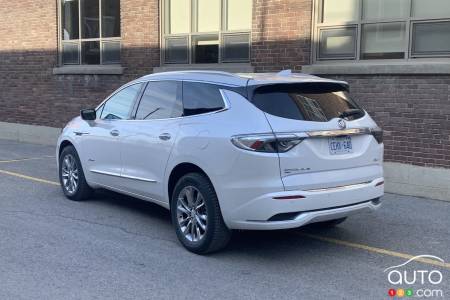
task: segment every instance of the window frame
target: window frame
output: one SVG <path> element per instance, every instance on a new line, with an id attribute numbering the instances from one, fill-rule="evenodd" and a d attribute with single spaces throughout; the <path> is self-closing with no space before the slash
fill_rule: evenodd
<path id="1" fill-rule="evenodd" d="M 116 90 L 102 101 L 95 109 L 97 114 L 100 110 L 100 115 L 96 115 L 98 120 L 110 122 L 111 121 L 126 121 L 133 120 L 133 117 L 136 109 L 136 105 L 138 101 L 141 97 L 147 82 L 141 81 L 138 82 L 131 82 L 121 87 Z M 105 107 L 107 102 L 109 101 L 116 95 L 125 89 L 130 87 L 134 85 L 141 85 L 141 86 L 137 94 L 133 100 L 130 111 L 128 113 L 127 119 L 103 119 L 101 116 Z"/>
<path id="2" fill-rule="evenodd" d="M 182 118 L 184 113 L 184 109 L 183 100 L 182 96 L 183 82 L 179 80 L 163 79 L 159 80 L 149 80 L 140 82 L 143 84 L 143 85 L 139 94 L 135 101 L 135 104 L 132 110 L 131 116 L 130 120 L 137 121 L 147 121 L 168 120 L 173 119 Z M 177 84 L 177 98 L 179 97 L 181 98 L 176 100 L 181 102 L 182 108 L 182 115 L 177 117 L 160 118 L 150 119 L 136 119 L 137 113 L 139 109 L 139 107 L 143 99 L 144 93 L 148 86 L 151 82 L 173 82 Z"/>
<path id="3" fill-rule="evenodd" d="M 110 43 L 114 42 L 119 43 L 119 56 L 121 56 L 122 50 L 122 26 L 120 26 L 120 37 L 102 37 L 103 33 L 102 26 L 102 0 L 95 0 L 99 2 L 99 38 L 82 38 L 81 9 L 81 0 L 76 0 L 78 3 L 78 39 L 64 40 L 63 38 L 62 9 L 63 5 L 62 0 L 57 0 L 57 17 L 58 39 L 58 64 L 60 67 L 67 66 L 103 66 L 120 65 L 121 59 L 116 62 L 111 62 L 103 63 L 103 51 L 104 43 Z M 99 42 L 100 62 L 99 64 L 82 64 L 82 42 Z M 64 63 L 63 58 L 64 53 L 63 48 L 65 44 L 77 45 L 78 51 L 78 63 Z M 119 9 L 119 21 L 121 24 L 121 12 Z M 120 5 L 122 4 L 120 0 L 119 1 Z"/>
<path id="4" fill-rule="evenodd" d="M 170 25 L 170 9 L 168 9 L 168 4 L 169 0 L 160 0 L 160 26 L 161 30 L 160 37 L 161 52 L 160 61 L 160 65 L 208 65 L 208 63 L 194 63 L 194 56 L 193 43 L 195 37 L 201 37 L 211 35 L 218 35 L 218 45 L 219 49 L 218 54 L 218 62 L 212 64 L 233 63 L 250 63 L 251 59 L 252 35 L 252 28 L 245 30 L 227 30 L 228 12 L 228 0 L 221 0 L 220 9 L 221 7 L 219 26 L 220 26 L 219 31 L 199 32 L 197 30 L 197 9 L 196 11 L 198 0 L 189 0 L 189 9 L 188 16 L 189 32 L 185 33 L 179 33 L 173 34 L 168 32 Z M 225 50 L 224 37 L 228 35 L 248 35 L 248 59 L 224 59 L 224 52 Z M 167 61 L 166 56 L 168 40 L 178 38 L 187 38 L 187 61 Z M 252 0 L 252 14 L 251 18 L 253 21 L 253 11 L 254 5 Z"/>
<path id="5" fill-rule="evenodd" d="M 323 6 L 324 0 L 314 0 L 313 6 L 312 23 L 311 63 L 316 64 L 325 64 L 333 62 L 338 63 L 351 63 L 355 64 L 368 63 L 405 62 L 438 58 L 450 58 L 450 53 L 432 54 L 413 55 L 413 45 L 414 37 L 413 26 L 418 23 L 436 23 L 450 21 L 450 15 L 448 18 L 438 17 L 412 17 L 413 0 L 407 0 L 407 10 L 406 17 L 381 19 L 363 19 L 364 8 L 363 5 L 363 0 L 357 0 L 358 6 L 358 16 L 357 20 L 353 21 L 323 22 Z M 362 29 L 364 25 L 371 24 L 384 24 L 387 23 L 405 23 L 404 41 L 402 50 L 404 53 L 404 58 L 398 59 L 362 59 Z M 320 32 L 327 29 L 342 29 L 356 27 L 356 55 L 354 59 L 334 57 L 326 58 L 320 58 L 319 54 L 320 48 Z"/>

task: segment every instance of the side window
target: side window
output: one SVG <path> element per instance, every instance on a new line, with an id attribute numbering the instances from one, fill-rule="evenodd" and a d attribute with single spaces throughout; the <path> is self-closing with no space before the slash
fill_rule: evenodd
<path id="1" fill-rule="evenodd" d="M 128 119 L 131 111 L 133 107 L 134 101 L 139 93 L 141 88 L 142 84 L 136 84 L 123 89 L 110 98 L 105 104 L 101 115 L 101 119 L 111 120 L 118 119 Z"/>
<path id="2" fill-rule="evenodd" d="M 136 120 L 141 120 L 162 119 L 178 117 L 182 116 L 181 87 L 181 83 L 174 81 L 156 81 L 154 82 L 148 82 L 147 86 L 142 96 L 136 115 Z"/>
<path id="3" fill-rule="evenodd" d="M 203 83 L 183 82 L 183 95 L 184 115 L 186 116 L 199 114 L 221 110 L 225 107 L 224 102 L 222 96 L 220 92 L 220 87 L 212 84 Z"/>

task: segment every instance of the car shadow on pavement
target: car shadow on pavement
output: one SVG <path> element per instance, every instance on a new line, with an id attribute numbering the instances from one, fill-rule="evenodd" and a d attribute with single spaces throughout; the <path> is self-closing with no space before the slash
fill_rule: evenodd
<path id="1" fill-rule="evenodd" d="M 238 256 L 242 255 L 246 256 L 253 253 L 258 255 L 259 259 L 265 257 L 270 258 L 274 254 L 281 254 L 298 257 L 305 253 L 317 251 L 327 246 L 323 243 L 319 243 L 302 235 L 304 233 L 310 233 L 333 232 L 346 230 L 338 227 L 325 229 L 313 224 L 296 229 L 265 231 L 235 230 L 229 244 L 225 249 L 218 253 L 212 254 L 214 256 Z M 116 207 L 120 211 L 135 217 L 139 217 L 149 228 L 149 230 L 154 230 L 155 224 L 158 223 L 158 228 L 168 232 L 173 230 L 169 211 L 158 205 L 150 202 L 104 190 L 98 190 L 90 202 L 107 206 L 114 211 Z M 174 233 L 170 238 L 175 237 Z"/>
<path id="2" fill-rule="evenodd" d="M 110 191 L 101 189 L 95 191 L 94 197 L 88 201 L 91 202 L 98 202 L 109 206 L 113 206 L 118 207 L 122 211 L 126 211 L 129 213 L 137 213 L 146 215 L 152 220 L 163 221 L 168 223 L 168 225 L 171 225 L 170 214 L 168 210 L 158 205 L 151 202 L 135 198 Z"/>

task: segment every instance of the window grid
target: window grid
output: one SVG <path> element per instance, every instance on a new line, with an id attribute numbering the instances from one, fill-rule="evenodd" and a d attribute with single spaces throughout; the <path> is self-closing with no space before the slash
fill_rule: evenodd
<path id="1" fill-rule="evenodd" d="M 185 0 L 190 1 L 188 17 L 190 26 L 188 33 L 179 33 L 173 34 L 169 32 L 170 28 L 170 0 L 160 0 L 164 3 L 161 5 L 162 11 L 162 15 L 164 19 L 162 23 L 164 27 L 162 31 L 162 37 L 161 41 L 162 45 L 161 52 L 162 52 L 161 59 L 163 64 L 195 64 L 193 57 L 194 56 L 193 43 L 195 37 L 202 37 L 206 36 L 217 35 L 219 44 L 218 59 L 218 63 L 249 62 L 251 48 L 251 29 L 247 30 L 227 30 L 228 10 L 228 0 L 221 0 L 221 9 L 219 25 L 220 26 L 219 31 L 202 32 L 198 32 L 197 28 L 198 22 L 198 18 L 197 14 L 198 10 L 198 0 Z M 240 59 L 228 60 L 223 58 L 224 46 L 224 37 L 234 35 L 243 35 L 245 34 L 249 36 L 248 47 L 248 59 Z M 166 60 L 167 41 L 173 38 L 187 38 L 188 46 L 187 53 L 188 51 L 187 61 L 178 61 L 170 62 Z"/>
<path id="2" fill-rule="evenodd" d="M 314 43 L 313 44 L 314 62 L 327 61 L 343 61 L 341 60 L 361 61 L 361 52 L 362 30 L 363 25 L 372 24 L 401 23 L 405 23 L 405 31 L 404 35 L 405 39 L 403 50 L 405 54 L 404 59 L 388 59 L 391 60 L 400 60 L 404 61 L 413 58 L 425 58 L 450 57 L 450 53 L 444 54 L 412 54 L 412 50 L 414 37 L 413 26 L 418 23 L 434 23 L 450 21 L 450 18 L 441 18 L 443 17 L 429 18 L 413 17 L 412 12 L 413 0 L 408 0 L 407 3 L 407 17 L 401 18 L 379 19 L 363 19 L 363 0 L 357 0 L 357 7 L 358 15 L 357 20 L 345 22 L 322 22 L 324 9 L 323 8 L 324 0 L 315 0 L 315 11 L 313 20 L 314 24 L 313 39 Z M 356 37 L 356 50 L 355 59 L 335 57 L 323 58 L 319 58 L 319 44 L 321 31 L 328 29 L 334 29 L 351 28 L 356 26 L 357 30 Z M 370 59 L 370 61 L 379 61 L 385 59 Z"/>
<path id="3" fill-rule="evenodd" d="M 98 0 L 99 4 L 99 38 L 83 38 L 82 27 L 82 23 L 81 21 L 82 17 L 81 4 L 80 0 L 76 0 L 78 4 L 78 39 L 66 40 L 63 39 L 62 10 L 63 2 L 58 0 L 58 11 L 59 19 L 58 26 L 60 46 L 59 49 L 59 65 L 83 65 L 82 60 L 82 49 L 81 47 L 83 42 L 99 42 L 100 60 L 100 65 L 120 64 L 120 61 L 116 62 L 104 63 L 103 60 L 103 51 L 104 43 L 109 42 L 121 42 L 121 37 L 103 37 L 102 10 L 102 0 Z M 78 49 L 78 63 L 64 63 L 63 58 L 63 48 L 65 44 L 77 45 Z M 121 49 L 121 43 L 120 46 Z"/>

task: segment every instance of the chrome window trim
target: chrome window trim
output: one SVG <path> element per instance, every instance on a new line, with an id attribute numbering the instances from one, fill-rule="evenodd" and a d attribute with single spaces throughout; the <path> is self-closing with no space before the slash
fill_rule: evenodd
<path id="1" fill-rule="evenodd" d="M 124 89 L 130 86 L 137 84 L 146 84 L 149 82 L 172 81 L 181 82 L 186 82 L 203 83 L 223 86 L 230 87 L 241 87 L 237 85 L 225 84 L 216 82 L 204 80 L 193 80 L 173 79 L 167 78 L 169 79 L 159 79 L 134 81 L 130 83 L 126 84 L 115 91 L 99 104 L 95 109 L 97 111 L 105 103 L 111 98 L 118 93 Z M 201 116 L 210 115 L 223 112 L 228 110 L 232 107 L 229 100 L 225 93 L 225 89 L 220 88 L 219 90 L 221 94 L 224 104 L 224 108 L 216 111 L 204 113 L 188 116 L 183 116 L 177 117 L 156 119 L 146 120 L 137 120 L 133 119 L 119 120 L 106 120 L 98 118 L 96 119 L 99 120 L 111 122 L 124 121 L 144 121 L 148 122 L 151 121 L 170 120 L 174 120 L 184 118 L 189 118 Z"/>

